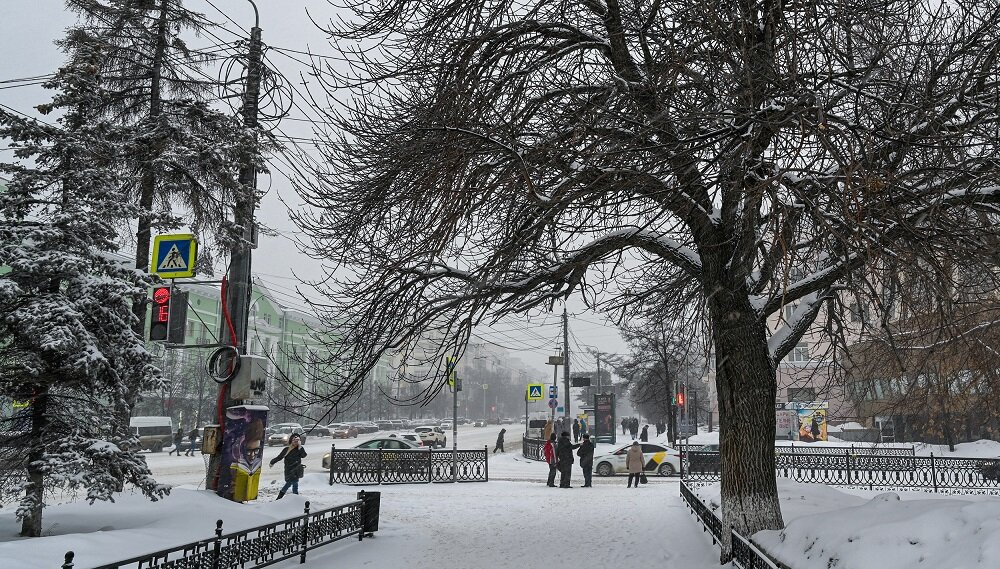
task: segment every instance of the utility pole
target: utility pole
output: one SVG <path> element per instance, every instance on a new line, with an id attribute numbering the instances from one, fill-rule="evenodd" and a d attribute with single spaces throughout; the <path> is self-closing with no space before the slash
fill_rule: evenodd
<path id="1" fill-rule="evenodd" d="M 568 341 L 568 313 L 564 304 L 563 321 L 564 328 L 563 335 L 564 342 L 563 346 L 564 364 L 563 362 L 564 382 L 564 395 L 565 399 L 564 406 L 564 412 L 565 424 L 569 424 L 568 421 L 571 415 L 570 378 L 570 355 Z"/>
<path id="2" fill-rule="evenodd" d="M 247 334 L 252 287 L 251 270 L 251 255 L 254 239 L 254 214 L 256 206 L 256 169 L 254 156 L 251 151 L 246 151 L 239 169 L 238 180 L 241 191 L 237 196 L 234 206 L 234 223 L 242 229 L 242 242 L 237 244 L 231 252 L 231 262 L 227 279 L 226 304 L 224 308 L 228 316 L 222 319 L 220 336 L 223 344 L 236 347 L 240 354 L 247 355 Z M 258 110 L 262 69 L 262 44 L 258 10 L 252 0 L 248 0 L 254 8 L 255 24 L 251 31 L 248 54 L 247 74 L 241 112 L 244 126 L 252 132 L 258 128 Z M 230 397 L 229 385 L 224 383 L 221 387 L 220 397 L 222 401 L 221 412 L 218 421 L 223 432 L 225 428 L 225 409 L 240 403 Z M 221 454 L 211 455 L 207 487 L 217 489 L 220 476 Z"/>

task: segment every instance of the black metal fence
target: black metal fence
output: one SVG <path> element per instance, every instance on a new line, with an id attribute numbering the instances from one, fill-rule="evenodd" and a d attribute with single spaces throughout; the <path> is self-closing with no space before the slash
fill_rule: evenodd
<path id="1" fill-rule="evenodd" d="M 300 563 L 305 563 L 307 552 L 354 535 L 360 540 L 378 530 L 381 493 L 360 491 L 357 501 L 310 513 L 310 503 L 306 501 L 304 514 L 293 518 L 233 533 L 223 534 L 223 520 L 216 521 L 215 537 L 100 566 L 92 569 L 233 569 L 258 569 L 299 556 Z M 62 569 L 73 569 L 75 554 L 67 551 Z"/>
<path id="2" fill-rule="evenodd" d="M 722 561 L 730 561 L 733 565 L 742 569 L 779 569 L 778 565 L 749 540 L 730 528 L 731 549 L 729 558 Z M 721 519 L 693 493 L 683 480 L 680 486 L 680 493 L 682 498 L 702 525 L 704 530 L 710 533 L 714 544 L 721 544 L 724 525 Z"/>
<path id="3" fill-rule="evenodd" d="M 922 456 L 908 456 L 871 454 L 865 449 L 846 449 L 842 452 L 824 453 L 812 451 L 804 453 L 778 452 L 775 461 L 776 475 L 800 482 L 867 488 L 873 490 L 918 490 L 951 493 L 1000 494 L 1000 459 L 994 459 Z M 719 454 L 693 451 L 685 455 L 684 479 L 695 482 L 719 480 L 721 474 L 721 462 Z"/>
<path id="4" fill-rule="evenodd" d="M 331 447 L 329 483 L 358 484 L 384 484 L 450 482 L 488 482 L 488 446 L 481 450 L 408 450 L 386 449 L 337 449 L 335 445 Z"/>
<path id="5" fill-rule="evenodd" d="M 545 459 L 543 449 L 545 442 L 543 439 L 524 437 L 522 439 L 522 455 L 526 458 L 538 461 L 544 461 Z"/>

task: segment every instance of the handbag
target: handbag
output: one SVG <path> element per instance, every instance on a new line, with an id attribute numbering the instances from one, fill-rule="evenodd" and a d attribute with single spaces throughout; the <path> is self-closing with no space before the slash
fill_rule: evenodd
<path id="1" fill-rule="evenodd" d="M 644 484 L 648 483 L 648 480 L 646 476 L 645 472 L 640 472 L 639 478 L 640 484 Z"/>

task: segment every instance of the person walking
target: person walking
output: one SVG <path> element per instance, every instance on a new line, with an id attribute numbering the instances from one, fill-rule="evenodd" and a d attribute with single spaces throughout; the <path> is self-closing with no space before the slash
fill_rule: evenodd
<path id="1" fill-rule="evenodd" d="M 628 418 L 622 418 L 621 422 L 622 432 L 623 430 L 623 435 L 626 435 L 629 422 Z"/>
<path id="2" fill-rule="evenodd" d="M 648 442 L 648 429 L 649 425 L 648 424 L 643 426 L 640 436 L 640 441 L 643 442 Z"/>
<path id="3" fill-rule="evenodd" d="M 577 451 L 577 455 L 580 459 L 580 465 L 583 472 L 584 482 L 583 487 L 592 487 L 592 473 L 594 453 L 594 445 L 591 443 L 589 434 L 582 434 L 583 440 Z"/>
<path id="4" fill-rule="evenodd" d="M 633 418 L 630 423 L 629 428 L 631 436 L 634 442 L 638 435 L 639 423 L 637 418 Z"/>
<path id="5" fill-rule="evenodd" d="M 493 453 L 495 454 L 498 450 L 502 453 L 504 453 L 504 440 L 506 429 L 502 428 L 498 435 L 495 448 L 494 447 Z"/>
<path id="6" fill-rule="evenodd" d="M 571 488 L 570 481 L 572 467 L 574 463 L 573 451 L 577 449 L 580 445 L 575 445 L 571 442 L 569 432 L 563 431 L 560 436 L 557 447 L 556 454 L 558 463 L 557 467 L 560 473 L 560 488 Z"/>
<path id="7" fill-rule="evenodd" d="M 642 451 L 639 442 L 634 441 L 628 451 L 626 457 L 626 467 L 629 473 L 628 484 L 629 489 L 633 484 L 633 480 L 636 487 L 640 485 L 640 478 L 643 468 L 644 461 Z"/>
<path id="8" fill-rule="evenodd" d="M 554 426 L 553 421 L 550 419 L 546 421 L 543 431 L 543 439 L 547 441 L 554 436 Z"/>
<path id="9" fill-rule="evenodd" d="M 578 419 L 573 419 L 572 430 L 574 443 L 579 442 L 581 432 L 580 423 Z"/>
<path id="10" fill-rule="evenodd" d="M 282 499 L 290 486 L 293 494 L 298 494 L 298 481 L 304 476 L 304 466 L 301 460 L 307 456 L 305 449 L 301 447 L 300 437 L 297 433 L 293 433 L 290 437 L 289 445 L 284 448 L 276 457 L 270 460 L 270 466 L 273 467 L 279 460 L 283 460 L 285 484 L 279 492 L 277 498 L 278 500 Z"/>
<path id="11" fill-rule="evenodd" d="M 181 449 L 184 437 L 184 433 L 179 426 L 175 434 L 174 432 L 173 439 L 174 447 L 168 454 L 168 456 L 176 452 L 176 454 L 179 458 L 181 455 Z"/>
<path id="12" fill-rule="evenodd" d="M 549 472 L 547 482 L 547 487 L 555 487 L 555 479 L 557 471 L 557 460 L 555 448 L 555 440 L 556 438 L 554 434 L 550 434 L 549 440 L 547 439 L 543 448 L 543 452 L 546 462 L 549 467 Z"/>
<path id="13" fill-rule="evenodd" d="M 195 447 L 198 437 L 199 432 L 197 425 L 188 433 L 189 446 L 186 451 L 184 456 L 195 456 Z"/>

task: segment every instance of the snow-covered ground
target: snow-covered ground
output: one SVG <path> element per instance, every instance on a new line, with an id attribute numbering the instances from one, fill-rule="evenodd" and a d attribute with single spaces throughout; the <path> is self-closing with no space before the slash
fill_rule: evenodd
<path id="1" fill-rule="evenodd" d="M 781 531 L 763 531 L 754 535 L 753 540 L 779 561 L 794 569 L 912 569 L 925 567 L 929 569 L 995 569 L 1000 566 L 1000 497 L 984 496 L 948 496 L 913 492 L 896 494 L 805 484 L 779 478 L 778 483 L 782 512 L 786 527 Z M 696 489 L 696 493 L 716 509 L 719 503 L 719 488 L 717 484 Z"/>
<path id="2" fill-rule="evenodd" d="M 304 567 L 346 567 L 428 569 L 663 567 L 682 569 L 717 568 L 718 551 L 678 498 L 678 479 L 654 477 L 641 489 L 627 489 L 624 477 L 594 478 L 595 488 L 583 490 L 579 468 L 574 468 L 573 490 L 546 488 L 547 465 L 520 456 L 520 433 L 508 433 L 506 454 L 490 454 L 488 483 L 377 486 L 365 488 L 382 492 L 380 531 L 372 541 L 347 540 L 315 550 Z M 1000 566 L 1000 497 L 950 496 L 909 492 L 898 495 L 804 484 L 778 479 L 786 530 L 752 536 L 771 554 L 794 569 L 943 569 L 995 569 Z M 361 487 L 326 484 L 327 476 L 318 463 L 333 441 L 315 438 L 308 441 L 309 466 L 299 494 L 274 502 L 281 468 L 265 469 L 260 500 L 242 505 L 222 500 L 202 490 L 204 458 L 150 454 L 146 456 L 157 479 L 176 485 L 170 497 L 156 503 L 125 493 L 114 503 L 87 505 L 68 496 L 45 511 L 44 538 L 25 540 L 17 537 L 18 526 L 11 507 L 0 510 L 0 569 L 40 569 L 60 567 L 65 550 L 76 551 L 76 568 L 84 568 L 212 536 L 216 519 L 223 519 L 226 533 L 301 514 L 306 499 L 317 509 L 352 501 Z M 461 448 L 492 447 L 496 429 L 462 428 L 459 439 Z M 1000 444 L 989 440 L 959 445 L 955 456 L 997 457 Z M 717 484 L 697 490 L 710 503 L 719 504 Z M 717 433 L 699 433 L 690 443 L 717 443 Z M 632 441 L 629 437 L 615 445 L 599 445 L 598 455 Z M 938 447 L 918 444 L 918 454 L 939 453 Z M 336 441 L 337 445 L 353 446 L 366 438 Z M 301 567 L 294 558 L 276 567 Z"/>
<path id="3" fill-rule="evenodd" d="M 1000 458 L 1000 442 L 989 440 L 982 440 L 966 443 L 956 444 L 954 453 L 950 451 L 947 445 L 930 444 L 919 442 L 897 443 L 872 443 L 844 441 L 831 435 L 829 441 L 808 443 L 789 441 L 775 441 L 776 446 L 821 447 L 831 447 L 842 448 L 846 447 L 863 448 L 888 448 L 892 447 L 903 448 L 913 448 L 916 456 L 927 456 L 931 455 L 964 458 Z M 719 440 L 718 432 L 709 432 L 702 430 L 696 435 L 692 436 L 687 440 L 688 444 L 696 445 L 701 444 L 718 444 Z"/>
<path id="4" fill-rule="evenodd" d="M 573 489 L 547 488 L 544 483 L 546 465 L 509 453 L 490 458 L 491 472 L 505 473 L 520 480 L 497 480 L 486 483 L 397 485 L 366 488 L 382 492 L 380 529 L 373 540 L 346 540 L 311 552 L 306 567 L 441 569 L 480 569 L 655 567 L 702 569 L 718 567 L 718 552 L 688 513 L 678 495 L 678 479 L 650 477 L 650 484 L 637 489 L 625 488 L 625 478 L 595 478 L 595 487 L 584 489 L 578 467 L 574 472 Z M 324 474 L 308 474 L 302 482 L 299 495 L 273 501 L 277 485 L 266 484 L 257 503 L 238 505 L 191 487 L 176 488 L 167 499 L 153 504 L 135 496 L 123 496 L 116 504 L 66 504 L 46 509 L 46 537 L 30 540 L 13 539 L 17 529 L 12 510 L 0 510 L 0 565 L 5 569 L 59 568 L 65 550 L 74 550 L 78 569 L 211 536 L 216 518 L 223 519 L 226 532 L 298 515 L 307 498 L 315 509 L 352 501 L 361 487 L 326 484 Z M 295 558 L 276 567 L 302 567 Z"/>

